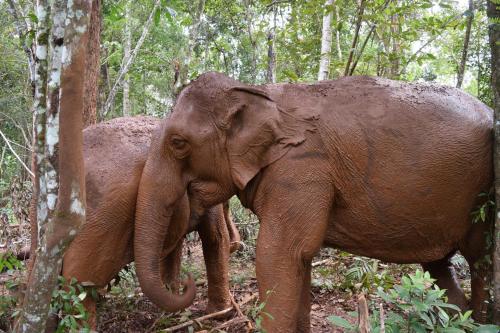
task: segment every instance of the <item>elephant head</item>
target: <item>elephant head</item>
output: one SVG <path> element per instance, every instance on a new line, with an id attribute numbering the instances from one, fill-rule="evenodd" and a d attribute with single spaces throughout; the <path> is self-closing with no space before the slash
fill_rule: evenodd
<path id="1" fill-rule="evenodd" d="M 173 210 L 188 194 L 192 212 L 221 203 L 240 191 L 265 167 L 282 157 L 290 148 L 303 142 L 307 131 L 315 131 L 315 124 L 309 117 L 301 117 L 299 112 L 290 113 L 280 107 L 266 87 L 247 86 L 218 73 L 206 73 L 182 90 L 172 112 L 153 136 L 148 158 L 140 182 L 136 211 L 135 243 L 134 247 L 138 277 L 145 293 L 153 302 L 167 310 L 175 310 L 188 306 L 194 294 L 194 285 L 191 280 L 187 286 L 187 290 L 182 296 L 169 294 L 162 286 L 159 270 L 159 250 L 171 225 Z"/>

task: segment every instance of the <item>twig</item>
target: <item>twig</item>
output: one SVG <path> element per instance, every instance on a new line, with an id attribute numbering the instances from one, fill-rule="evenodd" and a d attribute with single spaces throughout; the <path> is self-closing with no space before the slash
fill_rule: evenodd
<path id="1" fill-rule="evenodd" d="M 209 331 L 210 333 L 219 331 L 220 330 L 224 328 L 228 327 L 232 325 L 239 324 L 248 321 L 249 319 L 245 317 L 236 317 L 219 325 Z"/>
<path id="2" fill-rule="evenodd" d="M 385 333 L 385 320 L 383 304 L 381 302 L 379 306 L 380 312 L 380 331 L 378 332 L 382 333 Z"/>
<path id="3" fill-rule="evenodd" d="M 311 266 L 314 267 L 322 265 L 330 261 L 329 257 L 328 259 L 325 259 L 312 263 Z"/>
<path id="4" fill-rule="evenodd" d="M 221 316 L 226 314 L 232 311 L 234 307 L 231 307 L 226 309 L 206 315 L 193 320 L 190 320 L 186 322 L 166 329 L 157 332 L 173 332 L 180 329 L 187 327 L 196 323 L 196 324 L 200 325 L 200 322 L 209 319 Z"/>
<path id="5" fill-rule="evenodd" d="M 21 164 L 32 177 L 34 178 L 34 174 L 33 173 L 25 164 L 22 160 L 17 154 L 10 144 L 9 141 L 1 130 L 0 129 L 0 134 L 4 140 L 11 151 Z"/>
<path id="6" fill-rule="evenodd" d="M 239 305 L 236 303 L 232 294 L 230 294 L 231 302 L 238 315 L 239 318 L 243 318 L 246 320 L 247 324 L 247 328 L 251 331 L 253 330 L 253 326 L 251 322 L 247 316 L 243 314 L 241 310 Z"/>

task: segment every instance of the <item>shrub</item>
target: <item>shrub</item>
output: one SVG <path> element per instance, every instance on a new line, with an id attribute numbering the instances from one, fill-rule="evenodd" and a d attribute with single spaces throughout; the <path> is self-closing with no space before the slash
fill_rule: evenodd
<path id="1" fill-rule="evenodd" d="M 474 322 L 471 316 L 471 311 L 461 313 L 459 308 L 446 302 L 445 291 L 436 286 L 429 273 L 418 270 L 414 275 L 408 275 L 403 277 L 400 285 L 396 285 L 386 293 L 380 286 L 377 294 L 385 303 L 385 308 L 390 309 L 385 317 L 385 332 L 401 333 L 440 332 L 455 333 L 466 332 L 497 333 L 500 327 L 493 325 L 480 325 Z M 333 325 L 342 327 L 349 331 L 356 331 L 356 326 L 343 318 L 336 316 L 330 316 L 329 320 Z M 373 332 L 379 333 L 381 324 L 379 310 L 374 310 L 370 320 Z M 351 313 L 351 316 L 356 317 L 357 313 Z"/>

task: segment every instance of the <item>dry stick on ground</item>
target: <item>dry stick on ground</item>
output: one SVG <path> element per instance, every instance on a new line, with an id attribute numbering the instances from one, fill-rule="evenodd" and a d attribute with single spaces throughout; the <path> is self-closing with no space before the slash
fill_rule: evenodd
<path id="1" fill-rule="evenodd" d="M 385 333 L 385 318 L 383 305 L 381 302 L 379 306 L 380 320 L 380 329 L 379 333 Z"/>
<path id="2" fill-rule="evenodd" d="M 358 324 L 359 332 L 362 333 L 370 333 L 369 314 L 368 308 L 365 296 L 362 294 L 358 296 Z"/>
<path id="3" fill-rule="evenodd" d="M 243 314 L 241 310 L 239 305 L 236 303 L 232 294 L 230 294 L 231 302 L 234 308 L 238 314 L 238 317 L 243 318 L 245 318 L 247 322 L 247 328 L 251 331 L 253 330 L 253 326 L 251 322 L 246 315 Z"/>
<path id="4" fill-rule="evenodd" d="M 242 302 L 241 304 L 237 304 L 231 294 L 232 307 L 200 317 L 172 327 L 162 330 L 157 332 L 174 332 L 180 329 L 188 327 L 194 324 L 196 324 L 201 327 L 201 322 L 205 320 L 214 318 L 222 316 L 226 314 L 235 309 L 239 315 L 244 317 L 236 317 L 239 318 L 244 318 L 247 322 L 250 321 L 241 311 L 240 308 L 242 306 L 254 299 L 255 299 L 255 295 Z M 152 328 L 155 326 L 153 324 Z"/>
<path id="5" fill-rule="evenodd" d="M 319 260 L 321 261 L 314 262 L 310 265 L 313 267 L 315 267 L 328 263 L 330 260 L 330 258 L 326 258 L 328 259 Z"/>

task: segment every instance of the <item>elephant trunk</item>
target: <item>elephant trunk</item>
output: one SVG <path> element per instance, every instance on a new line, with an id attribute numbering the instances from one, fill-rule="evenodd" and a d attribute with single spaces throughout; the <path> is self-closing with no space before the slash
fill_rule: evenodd
<path id="1" fill-rule="evenodd" d="M 181 189 L 180 183 L 175 186 L 171 175 L 166 178 L 153 171 L 156 169 L 146 163 L 139 188 L 136 209 L 136 217 L 134 243 L 134 253 L 138 280 L 145 295 L 155 304 L 168 312 L 175 312 L 190 306 L 194 300 L 196 289 L 194 281 L 190 276 L 183 284 L 185 288 L 183 295 L 175 294 L 167 290 L 162 280 L 160 269 L 162 250 L 172 217 L 179 190 L 170 192 L 171 200 L 160 198 L 166 189 Z"/>

